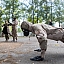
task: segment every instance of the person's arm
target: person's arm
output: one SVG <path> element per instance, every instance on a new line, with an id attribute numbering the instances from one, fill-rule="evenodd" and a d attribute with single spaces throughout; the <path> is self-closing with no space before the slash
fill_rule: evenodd
<path id="1" fill-rule="evenodd" d="M 11 24 L 8 20 L 8 26 L 11 26 L 12 24 L 12 22 Z"/>
<path id="2" fill-rule="evenodd" d="M 4 24 L 1 26 L 4 27 L 6 25 Z"/>

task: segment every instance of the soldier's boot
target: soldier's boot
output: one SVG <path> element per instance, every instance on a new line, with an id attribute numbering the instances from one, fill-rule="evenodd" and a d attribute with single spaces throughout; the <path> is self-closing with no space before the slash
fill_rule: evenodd
<path id="1" fill-rule="evenodd" d="M 45 57 L 45 53 L 46 49 L 42 49 L 41 52 L 41 56 L 36 56 L 32 58 L 30 58 L 30 60 L 35 61 L 43 61 Z"/>
<path id="2" fill-rule="evenodd" d="M 41 49 L 37 49 L 33 51 L 41 52 Z"/>
<path id="3" fill-rule="evenodd" d="M 30 60 L 35 61 L 43 61 L 45 59 L 40 56 L 36 56 L 32 58 L 30 58 Z"/>

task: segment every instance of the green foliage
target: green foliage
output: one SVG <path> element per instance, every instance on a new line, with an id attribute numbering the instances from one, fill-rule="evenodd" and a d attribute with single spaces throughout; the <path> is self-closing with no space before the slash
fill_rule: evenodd
<path id="1" fill-rule="evenodd" d="M 28 19 L 29 22 L 32 22 L 32 16 L 30 14 L 27 19 Z"/>
<path id="2" fill-rule="evenodd" d="M 41 1 L 37 0 L 33 0 L 35 1 L 31 4 L 35 4 L 34 5 L 30 5 L 30 7 L 26 10 L 28 10 L 28 14 L 29 14 L 28 20 L 31 21 L 33 20 L 33 16 L 35 16 L 34 17 L 34 23 L 37 23 L 37 20 L 41 23 L 45 18 L 45 20 L 49 18 L 46 16 L 46 15 L 50 13 L 50 8 L 47 4 L 47 1 L 45 0 L 39 0 Z M 33 10 L 34 11 L 34 15 L 33 14 Z M 37 15 L 38 13 L 38 17 Z M 30 16 L 30 14 L 31 14 L 31 15 Z M 32 17 L 32 18 L 31 19 L 31 17 Z M 37 19 L 37 18 L 38 18 L 39 19 Z"/>
<path id="3" fill-rule="evenodd" d="M 25 17 L 29 22 L 33 22 L 34 19 L 34 23 L 40 22 L 39 23 L 43 22 L 44 19 L 46 22 L 47 24 L 49 19 L 50 21 L 51 19 L 51 14 L 52 16 L 52 21 L 57 22 L 61 21 L 62 23 L 64 20 L 64 2 L 63 4 L 64 0 L 62 3 L 62 0 L 54 0 L 54 2 L 51 2 L 52 1 L 50 0 L 50 2 L 46 2 L 48 1 L 46 0 L 29 0 L 28 5 L 27 4 L 23 2 L 19 2 L 19 0 L 1 0 L 3 1 L 1 5 L 3 6 L 0 6 L 0 19 L 1 17 L 0 21 L 2 24 L 2 21 L 8 20 L 13 18 L 14 17 L 23 19 L 22 18 L 24 19 Z M 31 2 L 32 1 L 34 2 Z"/>
<path id="4" fill-rule="evenodd" d="M 2 30 L 2 17 L 3 11 L 1 6 L 0 9 L 0 34 Z"/>

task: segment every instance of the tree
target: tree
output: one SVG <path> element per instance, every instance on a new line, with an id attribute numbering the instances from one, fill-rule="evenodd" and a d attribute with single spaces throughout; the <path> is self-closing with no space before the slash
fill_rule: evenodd
<path id="1" fill-rule="evenodd" d="M 4 19 L 10 19 L 11 18 L 12 19 L 14 17 L 19 18 L 19 15 L 21 11 L 19 8 L 19 1 L 17 0 L 3 0 L 4 2 L 3 1 L 4 7 L 4 11 L 5 9 L 4 13 L 3 17 L 4 15 Z"/>
<path id="2" fill-rule="evenodd" d="M 2 17 L 3 11 L 1 6 L 0 9 L 0 35 L 2 31 Z"/>

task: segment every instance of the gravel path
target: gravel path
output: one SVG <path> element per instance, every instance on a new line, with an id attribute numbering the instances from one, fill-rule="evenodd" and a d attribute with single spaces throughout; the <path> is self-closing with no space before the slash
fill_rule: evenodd
<path id="1" fill-rule="evenodd" d="M 40 55 L 40 52 L 35 52 L 34 49 L 38 49 L 39 47 L 39 45 L 37 39 L 35 37 L 31 37 L 29 41 L 29 37 L 18 37 L 18 41 L 16 42 L 12 42 L 12 38 L 11 36 L 8 42 L 5 42 L 5 38 L 4 37 L 0 37 L 0 64 L 64 64 L 64 43 L 60 42 L 60 40 L 57 44 L 57 42 L 52 40 L 48 40 L 48 45 L 47 50 L 45 56 L 45 60 L 43 61 L 31 61 L 30 58 L 35 56 Z"/>

